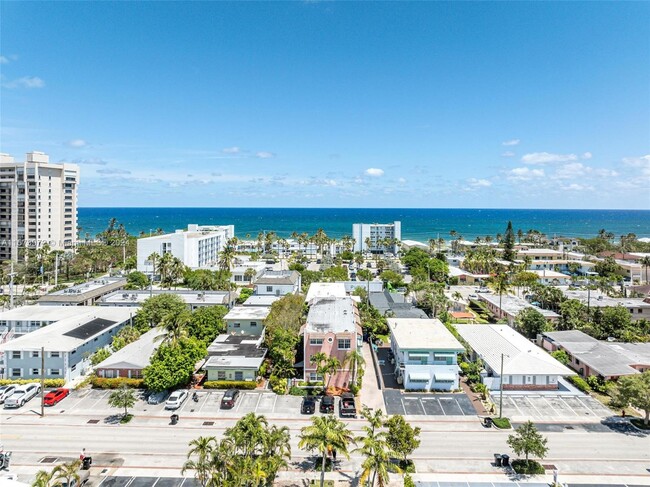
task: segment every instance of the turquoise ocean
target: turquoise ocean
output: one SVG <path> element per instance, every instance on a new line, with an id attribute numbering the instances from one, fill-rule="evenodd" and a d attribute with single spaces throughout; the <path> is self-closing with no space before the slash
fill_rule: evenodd
<path id="1" fill-rule="evenodd" d="M 166 233 L 183 228 L 192 223 L 203 225 L 235 225 L 235 231 L 238 238 L 254 237 L 261 231 L 274 231 L 281 237 L 288 238 L 293 232 L 314 234 L 321 227 L 330 237 L 339 238 L 345 235 L 351 235 L 353 223 L 389 223 L 397 220 L 401 221 L 402 238 L 424 241 L 439 237 L 450 239 L 449 232 L 454 230 L 468 240 L 504 232 L 508 221 L 512 221 L 515 231 L 535 229 L 548 235 L 575 237 L 593 237 L 601 228 L 613 233 L 617 238 L 623 234 L 633 233 L 640 237 L 650 237 L 650 210 L 563 210 L 531 209 L 393 209 L 327 208 L 96 208 L 84 207 L 78 211 L 81 239 L 87 234 L 93 236 L 105 229 L 109 220 L 115 218 L 122 223 L 130 234 L 138 235 L 141 231 L 148 233 L 161 227 Z"/>

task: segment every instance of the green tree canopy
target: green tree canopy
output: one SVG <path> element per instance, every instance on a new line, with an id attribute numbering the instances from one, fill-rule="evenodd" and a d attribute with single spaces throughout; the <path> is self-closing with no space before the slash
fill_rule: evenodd
<path id="1" fill-rule="evenodd" d="M 137 289 L 142 290 L 149 286 L 150 281 L 148 277 L 144 273 L 137 271 L 132 271 L 127 276 L 127 282 L 126 289 Z"/>
<path id="2" fill-rule="evenodd" d="M 180 296 L 173 294 L 160 294 L 146 299 L 136 314 L 135 318 L 139 326 L 143 325 L 158 326 L 169 313 L 173 313 L 177 314 L 187 309 L 186 305 Z"/>
<path id="3" fill-rule="evenodd" d="M 188 328 L 189 336 L 193 337 L 201 341 L 207 346 L 220 334 L 226 332 L 226 323 L 223 317 L 227 314 L 228 310 L 225 306 L 218 305 L 214 306 L 198 307 L 192 314 Z"/>
<path id="4" fill-rule="evenodd" d="M 161 391 L 187 384 L 190 380 L 198 361 L 206 355 L 207 351 L 205 345 L 201 342 L 194 338 L 181 338 L 175 346 L 165 344 L 161 345 L 152 358 L 149 366 L 143 370 L 144 384 L 149 390 L 156 391 Z"/>
<path id="5" fill-rule="evenodd" d="M 637 408 L 644 412 L 644 424 L 647 426 L 650 422 L 650 370 L 646 370 L 644 373 L 621 377 L 618 381 L 613 395 L 612 404 L 622 408 L 629 406 Z"/>
<path id="6" fill-rule="evenodd" d="M 420 445 L 420 441 L 419 437 L 421 430 L 419 427 L 413 427 L 400 415 L 395 415 L 390 417 L 386 423 L 388 430 L 387 441 L 389 446 L 392 451 L 401 456 L 403 461 L 406 462 L 408 456 L 412 454 Z"/>
<path id="7" fill-rule="evenodd" d="M 333 266 L 323 271 L 323 278 L 329 282 L 344 281 L 348 281 L 348 273 L 347 269 L 341 266 Z"/>
<path id="8" fill-rule="evenodd" d="M 524 334 L 527 338 L 534 338 L 539 334 L 545 331 L 550 331 L 550 326 L 545 317 L 540 312 L 533 308 L 525 308 L 518 313 L 516 321 L 518 330 Z"/>
<path id="9" fill-rule="evenodd" d="M 547 443 L 547 439 L 542 436 L 531 421 L 527 421 L 516 429 L 515 433 L 510 435 L 507 440 L 508 444 L 517 455 L 524 455 L 527 463 L 531 454 L 538 458 L 543 459 L 546 455 L 548 451 Z"/>
<path id="10" fill-rule="evenodd" d="M 124 385 L 119 388 L 115 390 L 109 395 L 108 402 L 109 406 L 117 408 L 124 408 L 124 416 L 126 417 L 128 414 L 128 408 L 133 407 L 136 401 L 135 391 Z"/>

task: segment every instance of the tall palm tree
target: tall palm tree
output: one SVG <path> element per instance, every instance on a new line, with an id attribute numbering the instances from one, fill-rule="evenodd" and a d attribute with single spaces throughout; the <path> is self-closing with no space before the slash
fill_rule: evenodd
<path id="1" fill-rule="evenodd" d="M 159 326 L 164 329 L 167 333 L 163 336 L 163 340 L 173 346 L 177 345 L 180 340 L 188 334 L 187 326 L 192 320 L 192 313 L 188 310 L 185 309 L 177 313 L 168 313 L 162 320 Z"/>
<path id="2" fill-rule="evenodd" d="M 371 479 L 366 485 L 373 487 L 376 485 L 379 487 L 386 487 L 390 481 L 388 468 L 391 463 L 390 451 L 386 441 L 386 433 L 374 430 L 364 425 L 365 435 L 358 437 L 356 440 L 362 442 L 362 446 L 356 450 L 366 458 L 362 464 L 362 470 L 360 478 L 360 485 L 364 484 L 366 480 Z"/>
<path id="3" fill-rule="evenodd" d="M 357 349 L 347 353 L 343 362 L 344 365 L 347 365 L 352 368 L 352 384 L 357 384 L 357 374 L 358 370 L 362 368 L 365 364 L 365 360 L 362 353 Z"/>
<path id="4" fill-rule="evenodd" d="M 55 467 L 53 471 L 54 481 L 55 485 L 64 481 L 66 486 L 71 486 L 73 479 L 77 485 L 80 481 L 79 470 L 82 464 L 81 460 L 75 460 L 75 461 L 64 463 Z"/>
<path id="5" fill-rule="evenodd" d="M 650 256 L 644 256 L 640 261 L 641 266 L 645 269 L 645 281 L 647 285 L 650 282 L 648 278 L 648 270 L 650 267 Z"/>
<path id="6" fill-rule="evenodd" d="M 182 475 L 188 470 L 194 470 L 196 480 L 204 487 L 206 486 L 210 477 L 210 462 L 216 446 L 218 442 L 215 437 L 199 437 L 189 442 L 190 449 L 187 455 L 187 460 L 183 465 L 181 472 Z M 198 458 L 192 459 L 193 455 Z"/>
<path id="7" fill-rule="evenodd" d="M 348 459 L 350 455 L 348 450 L 350 446 L 356 444 L 356 440 L 347 425 L 334 416 L 327 415 L 312 418 L 312 423 L 302 428 L 299 437 L 298 447 L 310 451 L 314 451 L 320 454 L 322 458 L 321 465 L 320 487 L 324 487 L 324 480 L 327 454 L 334 450 L 339 454 Z"/>
<path id="8" fill-rule="evenodd" d="M 151 282 L 153 283 L 157 268 L 156 263 L 160 261 L 160 256 L 157 252 L 153 252 L 153 253 L 149 255 L 147 259 L 152 265 L 152 277 Z"/>
<path id="9" fill-rule="evenodd" d="M 502 309 L 502 296 L 505 292 L 506 295 L 510 289 L 509 276 L 504 273 L 500 273 L 489 280 L 489 286 L 496 291 L 499 295 L 499 309 L 500 314 L 503 314 Z"/>
<path id="10" fill-rule="evenodd" d="M 39 470 L 36 474 L 35 479 L 30 486 L 34 487 L 49 487 L 53 485 L 55 473 L 54 471 Z"/>

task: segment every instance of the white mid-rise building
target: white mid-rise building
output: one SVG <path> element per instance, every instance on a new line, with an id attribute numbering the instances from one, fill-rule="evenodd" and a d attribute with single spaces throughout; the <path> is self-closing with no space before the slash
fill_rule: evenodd
<path id="1" fill-rule="evenodd" d="M 397 242 L 401 240 L 401 221 L 396 221 L 390 224 L 380 224 L 376 223 L 372 224 L 357 223 L 353 224 L 352 232 L 352 236 L 354 240 L 354 252 L 362 252 L 383 253 L 388 252 L 397 253 Z M 388 245 L 383 244 L 388 238 L 392 243 Z M 367 240 L 369 238 L 370 246 L 367 245 Z"/>
<path id="2" fill-rule="evenodd" d="M 24 162 L 15 162 L 13 157 L 7 154 L 0 154 L 0 261 L 23 259 L 26 249 L 36 249 L 48 244 L 52 250 L 61 250 L 72 249 L 76 241 L 77 223 L 77 187 L 79 180 L 79 169 L 77 165 L 65 163 L 61 164 L 50 163 L 47 155 L 41 152 L 29 152 Z"/>
<path id="3" fill-rule="evenodd" d="M 214 267 L 218 265 L 219 254 L 230 238 L 234 237 L 234 225 L 216 226 L 202 226 L 190 223 L 187 230 L 177 230 L 173 233 L 137 239 L 137 270 L 146 273 L 151 274 L 153 270 L 153 263 L 148 259 L 154 252 L 161 256 L 168 253 L 179 259 L 188 267 L 193 269 Z"/>

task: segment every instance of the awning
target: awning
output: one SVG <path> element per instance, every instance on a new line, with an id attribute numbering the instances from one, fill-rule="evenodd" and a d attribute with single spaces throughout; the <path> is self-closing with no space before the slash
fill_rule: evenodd
<path id="1" fill-rule="evenodd" d="M 429 353 L 421 352 L 409 352 L 408 355 L 410 357 L 425 358 L 429 357 Z"/>
<path id="2" fill-rule="evenodd" d="M 456 374 L 452 373 L 448 373 L 441 372 L 443 373 L 436 373 L 434 374 L 434 378 L 436 382 L 441 381 L 452 381 L 452 382 L 456 380 Z"/>
<path id="3" fill-rule="evenodd" d="M 428 373 L 424 372 L 410 372 L 409 375 L 409 380 L 420 381 L 428 381 L 430 380 L 430 376 Z"/>

